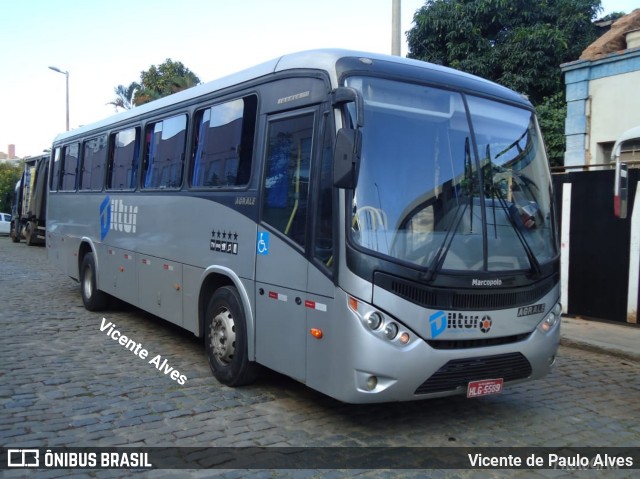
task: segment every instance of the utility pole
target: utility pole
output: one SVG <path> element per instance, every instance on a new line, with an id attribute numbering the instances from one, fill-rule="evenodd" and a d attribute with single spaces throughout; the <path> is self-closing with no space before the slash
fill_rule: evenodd
<path id="1" fill-rule="evenodd" d="M 392 35 L 391 54 L 397 56 L 401 55 L 401 12 L 401 0 L 392 0 Z"/>

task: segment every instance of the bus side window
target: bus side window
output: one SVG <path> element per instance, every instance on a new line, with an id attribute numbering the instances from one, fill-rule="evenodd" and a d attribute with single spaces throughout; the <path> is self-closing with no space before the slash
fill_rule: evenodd
<path id="1" fill-rule="evenodd" d="M 107 189 L 135 189 L 137 182 L 138 156 L 139 152 L 140 137 L 138 128 L 130 128 L 111 135 L 111 141 L 107 179 Z"/>
<path id="2" fill-rule="evenodd" d="M 143 177 L 143 188 L 179 188 L 182 184 L 182 176 L 187 123 L 187 116 L 182 114 L 150 124 L 147 128 L 145 152 L 147 156 L 144 166 Z"/>
<path id="3" fill-rule="evenodd" d="M 77 178 L 79 154 L 79 143 L 73 143 L 75 144 L 68 145 L 63 148 L 62 171 L 62 175 L 60 187 L 61 191 L 75 191 L 77 184 Z"/>
<path id="4" fill-rule="evenodd" d="M 82 158 L 82 163 L 79 190 L 87 190 L 98 191 L 102 190 L 104 178 L 104 169 L 106 165 L 107 155 L 107 136 L 102 136 L 85 142 Z"/>
<path id="5" fill-rule="evenodd" d="M 191 176 L 191 187 L 222 187 L 243 186 L 249 183 L 251 169 L 256 118 L 257 100 L 255 94 L 244 98 L 230 101 L 199 111 L 196 115 L 195 138 L 192 154 L 193 160 L 193 166 Z"/>
<path id="6" fill-rule="evenodd" d="M 265 169 L 263 204 L 263 220 L 273 226 L 300 245 L 305 247 L 305 233 L 312 145 L 314 114 L 310 113 L 305 115 L 272 121 L 269 126 L 267 153 Z"/>
<path id="7" fill-rule="evenodd" d="M 57 191 L 59 188 L 59 179 L 61 160 L 61 149 L 62 148 L 58 147 L 54 149 L 54 153 L 52 161 L 50 183 L 50 191 Z"/>

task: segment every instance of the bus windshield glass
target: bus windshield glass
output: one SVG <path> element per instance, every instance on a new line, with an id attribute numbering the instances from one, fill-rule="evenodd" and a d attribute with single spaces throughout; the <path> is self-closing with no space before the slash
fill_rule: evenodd
<path id="1" fill-rule="evenodd" d="M 536 270 L 558 256 L 552 217 L 551 180 L 543 144 L 534 114 L 531 110 L 457 92 L 378 78 L 350 77 L 346 85 L 358 90 L 364 99 L 364 120 L 360 168 L 351 206 L 351 239 L 358 246 L 426 271 L 498 271 Z"/>

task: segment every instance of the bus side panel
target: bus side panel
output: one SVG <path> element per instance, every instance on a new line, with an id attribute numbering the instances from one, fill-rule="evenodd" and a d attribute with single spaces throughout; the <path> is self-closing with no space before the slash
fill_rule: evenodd
<path id="1" fill-rule="evenodd" d="M 97 266 L 98 270 L 98 289 L 108 293 L 126 302 L 134 305 L 138 305 L 137 265 L 136 254 L 130 251 L 102 244 L 98 248 L 99 261 Z"/>
<path id="2" fill-rule="evenodd" d="M 139 302 L 140 307 L 151 313 L 171 322 L 182 326 L 183 322 L 182 314 L 183 294 L 183 265 L 173 261 L 140 254 L 139 256 L 138 269 L 139 275 L 138 280 Z"/>
<path id="3" fill-rule="evenodd" d="M 66 218 L 78 216 L 72 208 L 70 212 L 66 213 L 61 210 L 61 205 L 66 201 L 58 201 L 64 198 L 62 193 L 57 193 L 51 207 L 55 214 L 54 218 L 60 218 L 60 220 L 52 222 L 49 227 L 47 243 L 49 260 L 56 264 L 60 271 L 74 279 L 79 279 L 78 274 L 78 250 L 82 233 L 80 226 L 64 220 Z"/>
<path id="4" fill-rule="evenodd" d="M 259 363 L 304 383 L 306 372 L 306 309 L 305 305 L 308 261 L 303 255 L 293 249 L 290 243 L 275 233 L 265 230 L 261 227 L 258 231 L 259 242 L 266 241 L 257 247 L 256 272 L 256 344 L 256 358 Z"/>
<path id="5" fill-rule="evenodd" d="M 183 282 L 182 305 L 183 327 L 196 335 L 199 335 L 199 313 L 198 309 L 199 293 L 202 281 L 202 277 L 204 269 L 184 264 L 183 267 Z"/>

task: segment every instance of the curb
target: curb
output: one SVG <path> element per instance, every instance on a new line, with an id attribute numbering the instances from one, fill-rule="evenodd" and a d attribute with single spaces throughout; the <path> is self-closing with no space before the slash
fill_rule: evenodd
<path id="1" fill-rule="evenodd" d="M 561 338 L 560 345 L 567 347 L 583 350 L 596 353 L 615 357 L 617 358 L 634 362 L 640 362 L 640 354 L 613 348 L 603 346 L 584 341 L 567 338 Z"/>

